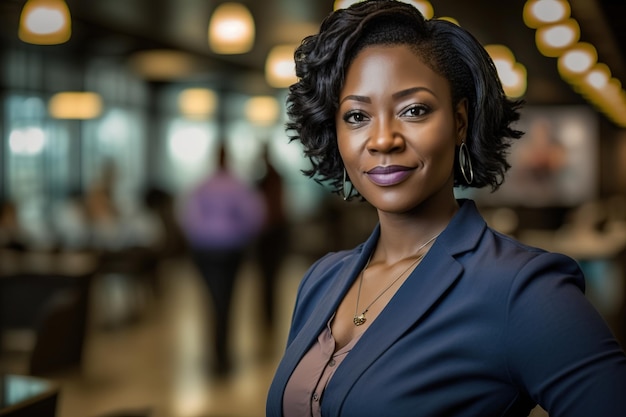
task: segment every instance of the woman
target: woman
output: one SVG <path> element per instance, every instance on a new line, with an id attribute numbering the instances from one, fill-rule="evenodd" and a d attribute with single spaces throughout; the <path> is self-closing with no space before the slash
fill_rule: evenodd
<path id="1" fill-rule="evenodd" d="M 367 241 L 353 249 L 327 254 L 310 268 L 300 284 L 286 350 L 268 394 L 267 416 L 394 416 L 526 416 L 537 403 L 553 416 L 619 416 L 626 410 L 626 357 L 605 323 L 583 295 L 584 279 L 574 259 L 523 245 L 488 228 L 471 200 L 455 200 L 454 186 L 498 188 L 509 166 L 505 158 L 509 142 L 523 134 L 512 128 L 520 103 L 506 100 L 491 60 L 477 41 L 463 29 L 444 20 L 425 20 L 412 5 L 389 0 L 370 0 L 333 13 L 322 23 L 320 33 L 306 38 L 295 53 L 298 82 L 290 87 L 288 106 L 293 140 L 300 140 L 313 165 L 308 175 L 331 184 L 348 199 L 355 192 L 377 209 L 379 223 Z"/>

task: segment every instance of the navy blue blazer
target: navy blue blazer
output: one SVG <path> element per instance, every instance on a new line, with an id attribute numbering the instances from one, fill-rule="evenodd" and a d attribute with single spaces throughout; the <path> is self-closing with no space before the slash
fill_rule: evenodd
<path id="1" fill-rule="evenodd" d="M 621 417 L 626 415 L 626 356 L 603 319 L 584 295 L 584 278 L 576 262 L 569 257 L 526 246 L 489 228 L 471 200 L 459 200 L 461 207 L 427 254 L 336 370 L 321 399 L 323 417 L 401 417 L 405 416 L 446 417 L 526 416 L 537 403 L 553 417 Z M 378 225 L 367 241 L 351 250 L 329 253 L 311 266 L 300 284 L 286 349 L 268 393 L 266 417 L 281 417 L 284 388 L 295 367 L 316 339 L 366 262 L 379 237 Z"/>

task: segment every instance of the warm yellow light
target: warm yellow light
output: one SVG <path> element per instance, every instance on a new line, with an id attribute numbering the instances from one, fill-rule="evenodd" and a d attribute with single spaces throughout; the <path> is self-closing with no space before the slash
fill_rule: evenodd
<path id="1" fill-rule="evenodd" d="M 418 9 L 426 19 L 431 19 L 434 15 L 434 11 L 433 7 L 429 1 L 423 0 L 399 0 L 412 5 Z M 333 6 L 333 10 L 344 9 L 349 7 L 354 4 L 364 1 L 365 0 L 335 0 Z"/>
<path id="2" fill-rule="evenodd" d="M 557 63 L 559 73 L 564 79 L 569 80 L 580 76 L 587 72 L 597 61 L 597 52 L 594 46 L 588 43 L 583 42 L 579 42 L 571 48 L 564 52 L 559 58 Z"/>
<path id="3" fill-rule="evenodd" d="M 405 2 L 410 4 L 416 7 L 426 19 L 431 19 L 434 15 L 434 10 L 432 5 L 429 1 L 419 0 L 404 0 Z"/>
<path id="4" fill-rule="evenodd" d="M 597 63 L 587 74 L 583 81 L 596 90 L 600 90 L 605 87 L 608 83 L 611 77 L 611 73 L 609 67 L 605 64 L 601 63 Z"/>
<path id="5" fill-rule="evenodd" d="M 571 8 L 569 4 L 566 0 L 528 0 L 525 4 L 523 10 L 523 19 L 526 25 L 531 28 L 537 28 L 543 25 L 556 23 L 568 18 L 569 18 L 571 12 Z"/>
<path id="6" fill-rule="evenodd" d="M 603 94 L 609 102 L 616 104 L 620 101 L 623 93 L 622 86 L 621 82 L 617 78 L 611 77 L 603 87 L 601 90 Z"/>
<path id="7" fill-rule="evenodd" d="M 335 11 L 339 9 L 343 9 L 347 8 L 353 4 L 364 1 L 365 0 L 335 0 L 333 6 L 333 10 Z"/>
<path id="8" fill-rule="evenodd" d="M 610 118 L 617 123 L 621 120 L 623 123 L 626 113 L 626 94 L 622 88 L 621 82 L 615 78 L 610 78 L 600 91 L 598 91 L 599 95 L 596 99 L 596 105 Z"/>
<path id="9" fill-rule="evenodd" d="M 18 32 L 19 38 L 23 41 L 29 43 L 43 45 L 61 44 L 68 41 L 71 36 L 71 20 L 69 8 L 64 0 L 28 0 L 22 10 Z"/>
<path id="10" fill-rule="evenodd" d="M 277 88 L 285 88 L 296 82 L 297 78 L 295 72 L 295 67 L 294 54 L 296 47 L 295 45 L 279 45 L 272 48 L 266 60 L 265 71 L 266 80 L 270 86 Z"/>
<path id="11" fill-rule="evenodd" d="M 242 54 L 250 51 L 254 45 L 255 33 L 255 24 L 252 16 L 247 7 L 240 3 L 226 2 L 218 6 L 213 13 L 209 23 L 208 32 L 209 45 L 214 52 L 220 54 Z"/>
<path id="12" fill-rule="evenodd" d="M 587 100 L 600 107 L 604 106 L 602 103 L 606 100 L 603 98 L 611 77 L 611 72 L 607 65 L 601 63 L 597 63 L 582 77 L 573 79 L 572 82 L 574 86 Z"/>
<path id="13" fill-rule="evenodd" d="M 103 106 L 101 97 L 97 93 L 89 92 L 61 92 L 52 96 L 48 104 L 48 110 L 51 117 L 58 119 L 92 119 L 101 115 Z"/>
<path id="14" fill-rule="evenodd" d="M 189 55 L 180 51 L 160 49 L 135 52 L 129 59 L 129 65 L 133 70 L 145 79 L 157 81 L 166 81 L 180 79 L 190 75 L 194 70 L 194 63 L 193 58 Z"/>
<path id="15" fill-rule="evenodd" d="M 255 96 L 247 100 L 245 107 L 245 115 L 247 120 L 256 125 L 265 126 L 272 126 L 278 119 L 280 111 L 279 105 L 277 99 L 271 96 Z"/>
<path id="16" fill-rule="evenodd" d="M 207 118 L 213 115 L 217 105 L 217 94 L 212 90 L 204 88 L 188 88 L 181 92 L 178 97 L 178 103 L 181 113 L 188 118 L 199 119 Z"/>
<path id="17" fill-rule="evenodd" d="M 520 97 L 525 93 L 527 86 L 527 71 L 524 65 L 518 63 L 512 51 L 506 46 L 498 44 L 491 44 L 484 47 L 487 52 L 490 56 L 495 66 L 503 88 L 506 95 L 510 97 Z"/>
<path id="18" fill-rule="evenodd" d="M 508 63 L 512 66 L 515 61 L 515 57 L 511 50 L 507 47 L 503 45 L 497 44 L 490 44 L 483 46 L 488 53 L 496 65 L 497 67 L 498 63 L 496 62 L 502 62 L 504 66 L 504 64 Z"/>
<path id="19" fill-rule="evenodd" d="M 443 16 L 436 19 L 441 20 L 443 20 L 448 21 L 455 24 L 455 25 L 460 26 L 460 25 L 457 19 L 454 18 L 449 16 Z"/>
<path id="20" fill-rule="evenodd" d="M 553 25 L 548 25 L 540 27 L 536 30 L 535 36 L 537 49 L 545 56 L 552 57 L 558 57 L 564 50 L 578 42 L 580 35 L 580 28 L 577 22 L 573 19 L 568 19 L 564 21 Z"/>
<path id="21" fill-rule="evenodd" d="M 569 2 L 565 0 L 527 0 L 524 5 L 523 14 L 524 21 L 527 26 L 536 29 L 535 38 L 537 48 L 539 52 L 548 57 L 558 57 L 557 68 L 561 77 L 571 85 L 574 90 L 619 126 L 626 127 L 626 92 L 622 89 L 619 80 L 611 77 L 611 72 L 608 66 L 597 62 L 598 56 L 595 47 L 591 44 L 579 41 L 581 33 L 579 24 L 570 16 L 571 8 Z"/>
<path id="22" fill-rule="evenodd" d="M 501 79 L 504 92 L 508 97 L 517 98 L 522 96 L 525 94 L 527 86 L 527 71 L 525 66 L 520 63 L 515 63 L 511 68 Z"/>

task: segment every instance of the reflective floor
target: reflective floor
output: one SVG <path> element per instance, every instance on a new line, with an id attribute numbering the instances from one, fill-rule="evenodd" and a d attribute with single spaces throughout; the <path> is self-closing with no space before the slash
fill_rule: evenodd
<path id="1" fill-rule="evenodd" d="M 211 352 L 203 343 L 204 332 L 211 326 L 207 295 L 198 274 L 189 263 L 181 260 L 167 262 L 160 270 L 161 295 L 157 297 L 144 294 L 135 294 L 134 301 L 141 300 L 143 314 L 133 323 L 116 326 L 102 326 L 103 318 L 97 319 L 89 334 L 82 372 L 55 376 L 62 385 L 58 417 L 84 417 L 149 415 L 153 417 L 184 417 L 215 416 L 252 417 L 265 415 L 265 396 L 284 343 L 296 289 L 307 262 L 293 258 L 286 263 L 283 269 L 277 309 L 280 320 L 278 335 L 270 341 L 261 332 L 258 320 L 260 309 L 254 264 L 245 265 L 236 291 L 236 311 L 233 325 L 235 329 L 232 339 L 236 364 L 236 368 L 231 376 L 219 380 L 205 372 L 207 357 Z M 96 296 L 95 310 L 107 303 L 114 303 L 119 312 L 127 302 L 130 292 L 108 288 Z"/>

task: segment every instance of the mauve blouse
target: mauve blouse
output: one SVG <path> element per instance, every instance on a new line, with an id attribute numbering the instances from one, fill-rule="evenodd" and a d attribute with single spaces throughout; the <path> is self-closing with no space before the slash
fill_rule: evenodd
<path id="1" fill-rule="evenodd" d="M 361 336 L 354 337 L 347 345 L 335 352 L 335 342 L 330 325 L 334 317 L 333 315 L 325 328 L 318 337 L 316 342 L 304 356 L 295 369 L 286 386 L 283 398 L 283 417 L 321 417 L 321 403 L 326 386 L 337 368 Z"/>

